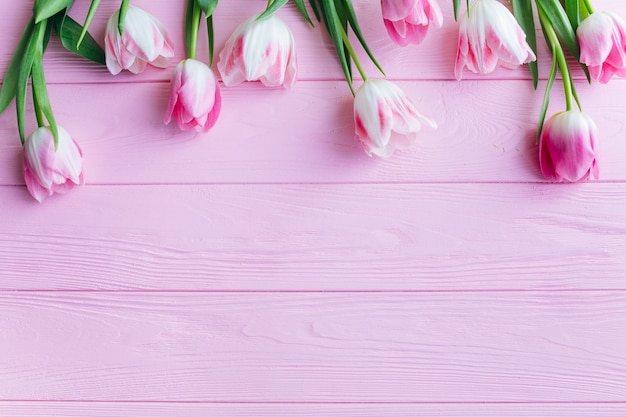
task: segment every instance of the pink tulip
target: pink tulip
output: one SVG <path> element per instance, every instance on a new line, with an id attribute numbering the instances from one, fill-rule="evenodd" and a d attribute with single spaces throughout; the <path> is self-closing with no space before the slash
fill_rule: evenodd
<path id="1" fill-rule="evenodd" d="M 469 14 L 463 13 L 460 18 L 458 47 L 455 70 L 456 79 L 461 80 L 464 67 L 475 73 L 487 74 L 493 71 L 499 66 L 511 68 L 536 60 L 535 55 L 526 41 L 526 36 L 513 15 L 503 4 L 496 0 L 476 0 L 469 10 Z"/>
<path id="2" fill-rule="evenodd" d="M 599 172 L 597 160 L 598 144 L 598 135 L 597 128 L 592 119 L 580 111 L 571 110 L 555 114 L 544 126 L 542 131 L 539 145 L 540 167 L 543 174 L 548 180 L 562 182 L 575 182 L 582 181 L 590 177 L 597 179 Z"/>
<path id="3" fill-rule="evenodd" d="M 55 151 L 53 134 L 49 127 L 40 127 L 27 138 L 24 144 L 23 171 L 26 185 L 29 192 L 37 201 L 41 202 L 48 196 L 58 193 L 63 193 L 76 186 L 84 183 L 82 171 L 82 151 L 78 145 L 70 136 L 66 130 L 58 126 L 58 145 Z"/>
<path id="4" fill-rule="evenodd" d="M 211 69 L 202 62 L 192 59 L 182 61 L 176 66 L 171 83 L 170 97 L 164 120 L 164 124 L 169 124 L 172 118 L 176 119 L 181 130 L 193 129 L 206 132 L 216 123 L 221 109 L 221 96 L 218 83 Z"/>
<path id="5" fill-rule="evenodd" d="M 384 79 L 367 79 L 356 93 L 354 104 L 354 115 L 356 130 L 356 135 L 368 155 L 374 154 L 386 158 L 392 155 L 396 149 L 403 150 L 412 146 L 417 140 L 417 135 L 421 127 L 421 122 L 427 122 L 431 127 L 436 128 L 435 122 L 421 114 L 417 111 L 408 96 L 396 85 Z"/>
<path id="6" fill-rule="evenodd" d="M 620 17 L 610 12 L 598 12 L 590 15 L 579 24 L 576 33 L 581 48 L 580 61 L 588 66 L 590 76 L 593 80 L 598 80 L 602 83 L 607 83 L 613 75 L 626 76 L 626 24 Z"/>
<path id="7" fill-rule="evenodd" d="M 442 26 L 443 18 L 441 10 L 436 0 L 382 0 L 381 2 L 384 24 L 391 39 L 400 46 L 405 46 L 411 43 L 416 44 L 420 44 L 424 39 L 431 23 L 438 28 Z"/>
<path id="8" fill-rule="evenodd" d="M 124 24 L 123 34 L 121 36 L 118 29 L 119 10 L 110 17 L 106 26 L 105 45 L 106 65 L 111 74 L 115 75 L 124 69 L 136 74 L 142 72 L 148 63 L 156 67 L 164 68 L 168 67 L 171 59 L 174 55 L 173 45 L 162 25 L 151 15 L 139 8 L 131 5 L 128 8 Z"/>
<path id="9" fill-rule="evenodd" d="M 224 48 L 219 55 L 218 68 L 225 86 L 233 86 L 246 81 L 260 81 L 264 86 L 275 87 L 280 86 L 291 87 L 296 79 L 297 63 L 294 38 L 288 26 L 274 14 L 273 16 L 262 20 L 257 20 L 257 16 L 253 16 L 240 25 L 233 33 L 227 41 Z"/>

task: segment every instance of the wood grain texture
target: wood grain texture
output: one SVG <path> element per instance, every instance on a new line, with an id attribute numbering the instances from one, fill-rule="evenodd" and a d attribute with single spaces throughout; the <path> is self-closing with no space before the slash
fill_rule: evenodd
<path id="1" fill-rule="evenodd" d="M 99 400 L 245 402 L 376 402 L 382 397 L 387 402 L 514 402 L 569 401 L 573 402 L 624 401 L 626 385 L 626 292 L 535 293 L 476 293 L 370 294 L 348 293 L 343 294 L 139 293 L 0 293 L 0 370 L 0 400 Z"/>
<path id="2" fill-rule="evenodd" d="M 11 219 L 0 227 L 0 288 L 6 290 L 50 290 L 103 289 L 288 291 L 347 290 L 376 291 L 522 290 L 625 289 L 626 251 L 626 196 L 624 184 L 585 184 L 559 187 L 527 184 L 426 185 L 361 185 L 167 186 L 87 187 L 46 202 L 44 207 L 31 200 L 23 187 L 0 187 L 0 218 Z"/>
<path id="3" fill-rule="evenodd" d="M 272 90 L 249 86 L 225 90 L 222 114 L 216 126 L 208 134 L 180 133 L 176 126 L 164 126 L 162 120 L 169 88 L 167 84 L 77 85 L 57 85 L 50 88 L 57 119 L 80 143 L 85 154 L 85 176 L 89 184 L 226 183 L 266 183 L 441 182 L 544 182 L 538 164 L 538 150 L 535 140 L 541 95 L 533 92 L 524 81 L 458 82 L 424 82 L 408 81 L 399 83 L 415 101 L 417 108 L 435 119 L 440 126 L 436 130 L 424 125 L 415 149 L 396 154 L 388 160 L 367 157 L 355 137 L 351 96 L 343 82 L 300 83 L 292 91 Z M 587 112 L 601 128 L 601 180 L 626 181 L 626 165 L 620 155 L 626 154 L 626 141 L 621 139 L 626 123 L 623 115 L 626 111 L 626 81 L 614 81 L 609 89 L 594 85 L 579 92 L 583 102 L 594 103 Z M 17 134 L 15 111 L 11 107 L 0 119 L 0 135 L 6 139 L 0 142 L 0 184 L 22 184 L 21 149 Z M 563 101 L 556 87 L 550 114 L 564 109 Z M 28 132 L 36 127 L 34 114 L 27 112 Z M 289 117 L 284 117 L 285 109 L 289 109 Z"/>
<path id="4" fill-rule="evenodd" d="M 601 127 L 601 181 L 574 185 L 545 184 L 540 174 L 534 137 L 542 93 L 531 90 L 528 69 L 500 70 L 486 77 L 466 74 L 464 82 L 452 81 L 457 34 L 449 0 L 440 0 L 446 23 L 419 47 L 395 48 L 383 30 L 379 0 L 354 0 L 367 39 L 388 73 L 440 127 L 424 130 L 416 148 L 385 161 L 367 157 L 353 137 L 352 101 L 330 42 L 319 28 L 309 29 L 291 5 L 280 11 L 296 37 L 300 64 L 299 81 L 292 90 L 265 89 L 255 83 L 223 90 L 224 108 L 218 124 L 208 135 L 184 134 L 161 123 L 173 68 L 113 77 L 105 69 L 70 55 L 53 38 L 44 61 L 55 118 L 79 141 L 85 153 L 86 186 L 38 205 L 28 195 L 22 181 L 21 156 L 13 108 L 0 117 L 0 344 L 0 415 L 10 417 L 106 416 L 255 417 L 283 416 L 622 417 L 626 414 L 626 206 L 625 80 L 613 80 L 609 86 L 586 85 L 579 70 L 574 73 L 585 110 Z M 0 74 L 4 74 L 33 2 L 0 2 Z M 224 0 L 216 13 L 218 51 L 237 24 L 266 5 L 265 0 Z M 169 27 L 177 46 L 173 65 L 182 58 L 182 1 L 133 0 Z M 101 40 L 105 22 L 120 2 L 103 2 L 91 28 Z M 626 16 L 626 2 L 597 0 L 593 6 Z M 550 114 L 565 108 L 558 85 L 553 92 Z M 547 49 L 539 45 L 541 79 L 546 79 Z M 88 2 L 78 1 L 71 15 L 82 21 Z M 34 114 L 27 113 L 27 130 L 34 129 Z M 205 57 L 205 38 L 201 35 L 200 56 Z"/>
<path id="5" fill-rule="evenodd" d="M 96 403 L 18 402 L 0 402 L 0 414 L 15 417 L 104 417 L 119 416 L 148 417 L 204 417 L 208 416 L 231 417 L 272 417 L 276 416 L 301 417 L 352 417 L 375 416 L 398 417 L 432 416 L 445 417 L 563 417 L 613 417 L 626 415 L 626 405 L 611 403 L 538 404 L 492 404 L 486 403 L 444 404 L 353 404 L 277 404 L 255 403 L 251 404 L 169 403 Z"/>
<path id="6" fill-rule="evenodd" d="M 453 18 L 451 1 L 439 0 L 444 16 L 444 26 L 440 29 L 431 31 L 422 45 L 397 48 L 388 37 L 384 28 L 379 1 L 355 0 L 354 5 L 368 43 L 389 77 L 394 79 L 453 80 L 458 27 Z M 334 47 L 320 26 L 311 29 L 298 14 L 296 8 L 291 4 L 280 10 L 280 16 L 287 21 L 294 34 L 298 51 L 299 69 L 298 78 L 302 80 L 343 80 L 343 74 L 337 60 Z M 48 80 L 53 83 L 85 82 L 111 83 L 116 82 L 168 80 L 172 74 L 171 70 L 148 69 L 145 73 L 136 76 L 126 73 L 113 77 L 104 68 L 67 53 L 54 38 L 46 54 L 45 68 Z M 31 2 L 5 2 L 0 3 L 0 25 L 7 37 L 0 45 L 0 75 L 5 72 L 31 10 Z M 263 0 L 230 0 L 220 3 L 215 13 L 216 31 L 216 51 L 219 52 L 234 29 L 252 14 L 263 10 L 267 2 Z M 183 8 L 179 2 L 163 0 L 136 0 L 132 3 L 143 8 L 156 16 L 168 29 L 175 44 L 176 55 L 172 65 L 184 58 L 183 27 Z M 115 2 L 102 2 L 89 29 L 97 40 L 102 40 L 107 19 L 119 5 Z M 489 78 L 496 79 L 529 79 L 530 75 L 526 67 L 514 70 L 498 70 L 487 77 L 468 73 L 463 76 L 467 79 Z M 597 10 L 610 9 L 622 15 L 626 15 L 626 3 L 615 0 L 595 0 L 594 5 Z M 539 31 L 540 68 L 542 79 L 548 78 L 550 61 Z M 76 2 L 71 14 L 78 20 L 83 22 L 89 2 Z M 379 73 L 359 48 L 358 52 L 363 58 L 366 71 L 373 76 Z M 205 59 L 207 54 L 205 36 L 200 36 L 199 57 Z M 583 78 L 582 72 L 575 69 L 575 77 Z"/>

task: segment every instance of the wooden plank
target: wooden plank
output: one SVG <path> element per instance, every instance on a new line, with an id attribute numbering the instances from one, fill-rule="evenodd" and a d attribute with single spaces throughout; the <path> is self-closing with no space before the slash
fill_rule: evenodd
<path id="1" fill-rule="evenodd" d="M 0 400 L 114 401 L 289 402 L 615 402 L 625 401 L 626 385 L 626 292 L 580 292 L 532 292 L 369 293 L 177 293 L 0 293 L 0 370 Z"/>
<path id="2" fill-rule="evenodd" d="M 354 0 L 355 8 L 370 46 L 390 77 L 396 79 L 454 79 L 454 65 L 456 54 L 458 27 L 453 18 L 451 1 L 440 0 L 444 16 L 444 26 L 440 29 L 431 31 L 422 45 L 403 48 L 396 47 L 387 36 L 383 24 L 380 9 L 380 2 L 365 0 Z M 299 80 L 342 80 L 343 76 L 333 47 L 321 27 L 309 28 L 291 3 L 280 12 L 280 16 L 286 20 L 294 33 L 297 44 L 299 64 Z M 157 80 L 167 80 L 171 75 L 171 69 L 166 71 L 150 69 L 137 77 L 127 73 L 112 77 L 105 69 L 64 51 L 54 38 L 46 54 L 46 75 L 50 83 L 85 82 L 119 82 Z M 25 24 L 31 14 L 32 2 L 26 1 L 17 3 L 4 1 L 0 5 L 0 24 L 6 39 L 0 45 L 0 74 L 4 74 Z M 183 7 L 180 3 L 163 0 L 137 0 L 132 3 L 152 13 L 168 28 L 176 47 L 176 54 L 173 64 L 184 58 L 183 29 Z M 251 8 L 248 0 L 231 0 L 220 3 L 216 11 L 216 51 L 220 51 L 228 37 L 238 24 L 254 13 L 262 10 L 266 4 L 260 0 L 258 6 Z M 95 38 L 99 40 L 103 39 L 107 19 L 119 5 L 114 2 L 102 2 L 90 28 Z M 498 70 L 487 78 L 500 79 L 530 79 L 527 67 L 515 70 Z M 621 15 L 626 16 L 626 4 L 617 0 L 597 0 L 593 6 L 598 10 L 612 10 Z M 550 61 L 539 31 L 540 73 L 545 80 L 549 71 Z M 71 14 L 79 21 L 83 22 L 89 2 L 77 2 Z M 367 60 L 364 53 L 358 48 L 368 74 L 375 76 L 379 72 Z M 204 59 L 206 55 L 206 36 L 200 36 L 199 57 Z M 463 78 L 474 79 L 485 77 L 468 73 Z M 582 78 L 581 71 L 575 70 L 576 78 Z"/>
<path id="3" fill-rule="evenodd" d="M 307 403 L 291 404 L 267 404 L 263 403 L 245 404 L 175 403 L 105 403 L 83 402 L 76 403 L 42 402 L 0 402 L 0 412 L 13 417 L 55 417 L 59 416 L 72 417 L 123 417 L 127 416 L 138 417 L 206 417 L 207 415 L 225 417 L 271 417 L 275 416 L 328 417 L 360 417 L 364 416 L 377 417 L 413 417 L 422 415 L 444 417 L 533 417 L 614 417 L 626 414 L 626 405 L 617 403 L 532 404 L 491 404 L 487 403 L 445 404 L 314 404 Z"/>
<path id="4" fill-rule="evenodd" d="M 225 90 L 222 116 L 209 134 L 180 133 L 176 126 L 164 126 L 162 120 L 169 88 L 167 84 L 99 85 L 54 85 L 50 89 L 57 120 L 80 142 L 85 154 L 85 176 L 89 184 L 214 183 L 393 182 L 542 182 L 535 139 L 541 95 L 533 92 L 523 81 L 457 82 L 422 82 L 408 81 L 399 83 L 415 101 L 417 108 L 434 118 L 440 126 L 436 130 L 424 125 L 415 149 L 396 154 L 388 160 L 367 157 L 355 137 L 351 96 L 342 82 L 317 82 L 299 83 L 292 91 L 264 90 L 260 87 Z M 593 87 L 580 89 L 580 96 L 601 131 L 601 180 L 626 181 L 626 165 L 620 155 L 626 154 L 626 142 L 621 139 L 626 125 L 623 115 L 626 110 L 626 82 L 617 81 L 608 89 Z M 10 108 L 0 119 L 0 135 L 6 140 L 0 141 L 0 184 L 22 184 L 21 149 L 18 138 L 14 109 Z M 565 109 L 561 95 L 555 94 L 550 113 Z M 27 114 L 27 132 L 36 127 L 34 116 L 30 110 Z"/>
<path id="5" fill-rule="evenodd" d="M 6 290 L 102 289 L 292 291 L 408 291 L 604 289 L 625 289 L 626 251 L 626 184 L 586 184 L 567 186 L 520 184 L 453 184 L 345 185 L 102 186 L 86 187 L 47 200 L 43 206 L 33 201 L 23 187 L 0 187 L 0 218 L 5 219 L 0 227 L 0 288 Z"/>

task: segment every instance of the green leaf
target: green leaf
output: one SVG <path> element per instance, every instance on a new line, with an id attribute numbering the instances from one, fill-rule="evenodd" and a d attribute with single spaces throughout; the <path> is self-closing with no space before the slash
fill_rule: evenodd
<path id="1" fill-rule="evenodd" d="M 79 49 L 84 37 L 86 34 L 89 26 L 98 7 L 100 3 L 100 0 L 92 0 L 89 10 L 84 23 L 83 27 L 76 45 L 76 49 Z"/>
<path id="2" fill-rule="evenodd" d="M 354 95 L 350 65 L 346 58 L 342 35 L 342 31 L 341 20 L 338 14 L 333 0 L 320 0 L 319 3 L 322 15 L 329 34 L 335 45 L 342 68 L 350 89 Z"/>
<path id="3" fill-rule="evenodd" d="M 320 8 L 316 1 L 314 0 L 310 0 L 310 4 L 314 14 L 318 22 L 320 22 L 322 21 L 322 17 L 320 12 Z"/>
<path id="4" fill-rule="evenodd" d="M 516 19 L 525 33 L 526 35 L 526 40 L 536 56 L 537 56 L 537 47 L 536 34 L 533 10 L 532 7 L 532 2 L 527 0 L 512 0 L 513 9 Z M 536 60 L 528 63 L 529 68 L 532 76 L 534 89 L 537 89 L 538 83 L 538 66 Z"/>
<path id="5" fill-rule="evenodd" d="M 209 60 L 209 67 L 213 66 L 214 48 L 214 28 L 213 19 L 212 15 L 210 15 L 206 18 L 208 38 Z"/>
<path id="6" fill-rule="evenodd" d="M 296 6 L 300 13 L 307 22 L 312 26 L 314 26 L 314 25 L 306 9 L 304 2 L 304 0 L 293 0 Z"/>
<path id="7" fill-rule="evenodd" d="M 207 18 L 213 14 L 218 4 L 218 0 L 196 0 L 196 3 L 198 6 L 200 8 Z"/>
<path id="8" fill-rule="evenodd" d="M 74 0 L 35 0 L 33 8 L 33 13 L 35 17 L 35 23 L 39 23 L 43 20 L 47 19 L 62 11 L 62 10 L 70 8 Z"/>
<path id="9" fill-rule="evenodd" d="M 565 10 L 573 30 L 575 32 L 580 22 L 579 0 L 565 0 Z"/>
<path id="10" fill-rule="evenodd" d="M 3 113 L 16 95 L 18 83 L 19 73 L 24 54 L 32 36 L 35 25 L 34 22 L 34 17 L 31 17 L 25 28 L 21 38 L 17 46 L 2 83 L 2 88 L 0 91 L 0 114 Z"/>
<path id="11" fill-rule="evenodd" d="M 578 61 L 580 55 L 580 50 L 574 30 L 565 11 L 558 0 L 536 0 L 539 8 L 540 6 L 553 26 L 558 36 L 565 46 Z"/>
<path id="12" fill-rule="evenodd" d="M 343 6 L 345 10 L 346 16 L 354 33 L 362 46 L 371 60 L 383 75 L 385 75 L 385 72 L 375 58 L 372 52 L 368 46 L 363 36 L 357 20 L 356 16 L 351 0 L 338 0 Z"/>
<path id="13" fill-rule="evenodd" d="M 24 143 L 25 139 L 24 129 L 25 109 L 28 81 L 30 77 L 34 59 L 37 54 L 38 49 L 42 50 L 47 21 L 45 20 L 36 25 L 27 45 L 20 65 L 16 95 L 16 107 L 18 131 L 21 142 Z"/>
<path id="14" fill-rule="evenodd" d="M 64 14 L 59 14 L 55 19 L 55 28 L 63 46 L 68 50 L 75 53 L 80 56 L 99 64 L 105 65 L 106 61 L 104 50 L 102 48 L 88 32 L 86 32 L 82 43 L 80 49 L 78 49 L 78 40 L 83 32 L 83 27 L 77 22 L 70 17 Z"/>
<path id="15" fill-rule="evenodd" d="M 458 21 L 459 12 L 461 0 L 453 0 L 453 4 L 454 14 L 455 21 Z"/>
<path id="16" fill-rule="evenodd" d="M 269 4 L 265 11 L 258 16 L 256 20 L 262 20 L 270 17 L 276 12 L 283 6 L 287 3 L 288 0 L 276 0 Z"/>

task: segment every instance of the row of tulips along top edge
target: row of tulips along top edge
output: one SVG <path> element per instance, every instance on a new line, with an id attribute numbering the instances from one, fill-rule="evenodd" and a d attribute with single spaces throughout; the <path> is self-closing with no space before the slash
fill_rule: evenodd
<path id="1" fill-rule="evenodd" d="M 566 57 L 569 53 L 591 78 L 606 84 L 613 75 L 626 76 L 626 25 L 619 17 L 609 12 L 595 13 L 589 0 L 508 0 L 481 0 L 469 1 L 452 0 L 459 30 L 455 74 L 460 82 L 465 71 L 486 75 L 499 67 L 514 68 L 528 63 L 536 85 L 538 81 L 535 12 L 553 58 L 544 101 L 539 113 L 538 148 L 541 169 L 547 180 L 572 182 L 598 177 L 597 150 L 598 130 L 591 118 L 582 112 Z M 83 26 L 66 15 L 74 0 L 34 0 L 33 18 L 28 22 L 5 77 L 0 95 L 0 110 L 4 110 L 15 97 L 19 136 L 24 146 L 24 179 L 29 192 L 39 201 L 83 183 L 82 169 L 83 159 L 79 145 L 66 130 L 56 124 L 44 78 L 43 55 L 53 30 L 66 48 L 88 59 L 106 65 L 111 74 L 123 72 L 140 73 L 149 65 L 167 69 L 174 55 L 175 43 L 161 23 L 147 12 L 123 0 L 119 9 L 108 19 L 103 51 L 87 29 L 101 1 L 93 0 Z M 400 88 L 384 77 L 384 72 L 368 45 L 350 0 L 311 0 L 307 6 L 303 0 L 292 0 L 306 22 L 325 28 L 335 48 L 349 88 L 354 95 L 355 136 L 369 155 L 388 157 L 413 145 L 424 122 L 435 128 L 434 122 L 416 109 L 411 100 Z M 188 0 L 185 5 L 184 34 L 185 58 L 176 65 L 172 78 L 169 102 L 165 104 L 165 124 L 175 121 L 180 129 L 207 133 L 218 120 L 222 104 L 221 86 L 212 69 L 214 50 L 214 28 L 220 25 L 212 19 L 219 0 Z M 258 81 L 269 87 L 292 87 L 297 77 L 296 45 L 290 29 L 275 13 L 289 0 L 269 0 L 265 10 L 248 18 L 233 32 L 219 53 L 216 66 L 224 86 L 229 87 L 248 81 Z M 436 0 L 381 0 L 381 18 L 391 39 L 399 46 L 421 43 L 428 33 L 442 26 L 443 14 Z M 557 71 L 561 72 L 566 98 L 566 110 L 555 114 L 544 124 L 551 90 Z M 25 101 L 29 79 L 38 129 L 25 137 Z M 354 49 L 357 42 L 382 74 L 379 78 L 369 78 Z M 197 59 L 198 34 L 207 30 L 209 63 Z M 358 88 L 354 88 L 353 67 L 363 80 Z"/>

